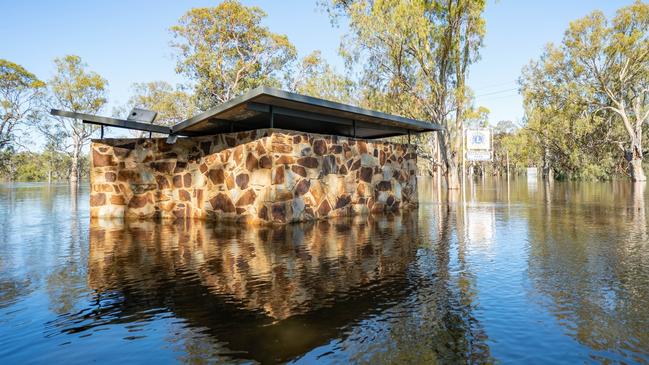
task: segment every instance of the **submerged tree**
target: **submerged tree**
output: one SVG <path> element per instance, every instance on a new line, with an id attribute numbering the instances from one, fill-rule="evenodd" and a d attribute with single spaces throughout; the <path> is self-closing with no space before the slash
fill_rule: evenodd
<path id="1" fill-rule="evenodd" d="M 34 75 L 19 65 L 4 59 L 0 59 L 0 152 L 0 156 L 4 156 L 6 151 L 16 143 L 16 132 L 21 125 L 26 125 L 36 122 L 38 115 L 40 102 L 44 94 L 45 83 L 40 80 Z M 0 166 L 5 164 L 0 161 Z"/>
<path id="2" fill-rule="evenodd" d="M 598 11 L 571 23 L 559 47 L 549 45 L 539 60 L 531 63 L 523 72 L 521 83 L 526 106 L 528 123 L 527 129 L 534 131 L 543 150 L 543 165 L 545 171 L 552 165 L 566 173 L 575 175 L 601 177 L 612 173 L 616 165 L 613 149 L 620 148 L 628 164 L 628 171 L 634 181 L 645 181 L 646 177 L 642 168 L 643 152 L 642 138 L 649 120 L 649 5 L 639 2 L 620 9 L 612 20 L 608 21 L 602 12 Z"/>
<path id="3" fill-rule="evenodd" d="M 484 1 L 454 0 L 427 1 L 421 0 L 332 0 L 325 3 L 326 7 L 335 20 L 340 14 L 348 19 L 350 31 L 342 48 L 349 65 L 363 64 L 361 86 L 364 102 L 367 106 L 387 112 L 439 123 L 445 127 L 446 132 L 441 140 L 448 187 L 454 189 L 459 188 L 458 162 L 462 136 L 464 107 L 467 99 L 465 80 L 469 65 L 476 60 L 484 33 L 484 22 L 481 16 L 485 5 Z"/>
<path id="4" fill-rule="evenodd" d="M 295 49 L 286 36 L 272 32 L 260 23 L 266 15 L 263 10 L 257 7 L 247 7 L 234 0 L 227 0 L 215 7 L 192 9 L 180 18 L 179 23 L 171 28 L 174 39 L 172 46 L 178 50 L 177 72 L 186 76 L 194 84 L 198 107 L 203 110 L 228 100 L 246 90 L 262 85 L 280 85 L 281 74 L 296 56 Z"/>
<path id="5" fill-rule="evenodd" d="M 107 81 L 98 74 L 87 70 L 87 66 L 79 56 L 69 55 L 55 59 L 56 72 L 49 84 L 51 99 L 51 104 L 53 108 L 82 113 L 96 114 L 103 108 L 107 101 Z M 66 140 L 64 147 L 71 157 L 70 184 L 77 184 L 80 177 L 80 165 L 82 149 L 89 141 L 92 134 L 97 127 L 88 124 L 84 124 L 81 120 L 69 118 L 56 118 L 57 125 L 49 125 L 56 132 L 48 132 L 48 138 L 56 138 L 56 133 L 61 133 Z"/>

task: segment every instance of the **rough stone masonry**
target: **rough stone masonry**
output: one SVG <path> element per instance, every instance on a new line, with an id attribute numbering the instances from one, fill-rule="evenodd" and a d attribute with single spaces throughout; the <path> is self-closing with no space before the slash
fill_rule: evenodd
<path id="1" fill-rule="evenodd" d="M 109 139 L 93 140 L 91 148 L 91 185 L 90 204 L 92 217 L 140 219 L 169 218 L 192 218 L 260 224 L 281 224 L 340 216 L 407 209 L 417 206 L 416 154 L 412 146 L 376 140 L 366 140 L 273 129 L 259 129 L 254 131 L 177 139 L 176 144 L 167 144 L 165 138 L 143 139 Z"/>

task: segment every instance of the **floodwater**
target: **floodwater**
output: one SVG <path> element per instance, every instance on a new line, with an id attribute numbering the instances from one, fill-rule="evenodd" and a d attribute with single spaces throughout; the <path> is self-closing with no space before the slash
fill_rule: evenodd
<path id="1" fill-rule="evenodd" d="M 334 220 L 276 228 L 246 228 L 195 222 L 172 223 L 89 221 L 87 187 L 72 195 L 67 185 L 22 184 L 0 185 L 0 364 L 29 363 L 285 363 L 365 363 L 372 364 L 493 363 L 649 363 L 649 240 L 646 187 L 627 182 L 583 183 L 528 181 L 521 179 L 473 181 L 462 197 L 440 195 L 429 180 L 420 180 L 421 205 L 418 210 L 396 215 Z"/>

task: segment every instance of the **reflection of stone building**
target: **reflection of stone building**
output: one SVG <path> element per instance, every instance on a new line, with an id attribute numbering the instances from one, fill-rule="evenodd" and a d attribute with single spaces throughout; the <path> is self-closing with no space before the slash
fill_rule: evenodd
<path id="1" fill-rule="evenodd" d="M 151 222 L 134 222 L 124 225 L 103 221 L 92 221 L 88 275 L 89 286 L 102 295 L 111 296 L 110 303 L 84 319 L 91 326 L 105 324 L 102 310 L 110 312 L 115 319 L 131 316 L 134 321 L 153 308 L 166 308 L 192 326 L 208 328 L 214 340 L 225 342 L 232 351 L 245 351 L 250 356 L 271 356 L 274 360 L 292 358 L 336 336 L 341 326 L 362 316 L 363 312 L 381 305 L 381 295 L 389 292 L 390 300 L 408 291 L 403 274 L 415 254 L 416 215 L 407 214 L 397 216 L 342 218 L 333 220 L 285 226 L 281 228 L 257 228 L 244 230 L 240 227 L 214 226 L 197 221 L 178 224 L 163 224 Z M 88 328 L 74 328 L 75 318 L 61 324 L 65 331 L 80 331 Z M 278 338 L 278 343 L 268 340 Z"/>

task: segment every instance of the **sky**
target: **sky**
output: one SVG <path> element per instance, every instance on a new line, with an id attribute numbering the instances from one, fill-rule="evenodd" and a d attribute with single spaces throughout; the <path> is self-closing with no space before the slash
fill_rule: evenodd
<path id="1" fill-rule="evenodd" d="M 109 104 L 102 114 L 112 115 L 112 108 L 123 104 L 129 99 L 132 83 L 162 80 L 175 84 L 183 82 L 183 78 L 175 74 L 175 60 L 170 45 L 171 35 L 168 29 L 190 8 L 216 5 L 219 1 L 191 0 L 118 0 L 92 1 L 0 0 L 0 12 L 3 20 L 0 24 L 0 57 L 19 64 L 43 80 L 49 79 L 54 72 L 53 59 L 68 54 L 80 55 L 87 65 L 109 81 Z M 570 21 L 586 15 L 597 8 L 611 17 L 618 8 L 630 4 L 633 0 L 546 0 L 542 1 L 500 0 L 488 0 L 485 16 L 487 27 L 484 47 L 480 52 L 482 58 L 469 69 L 468 83 L 476 95 L 476 106 L 486 106 L 491 112 L 489 121 L 493 124 L 501 120 L 521 121 L 523 117 L 522 99 L 517 90 L 517 80 L 523 67 L 541 54 L 544 46 L 550 42 L 559 43 Z M 345 28 L 332 26 L 327 14 L 317 6 L 316 0 L 243 0 L 243 4 L 260 6 L 269 15 L 263 21 L 273 32 L 286 34 L 302 56 L 319 49 L 325 58 L 339 70 L 344 71 L 342 61 L 337 52 Z"/>

